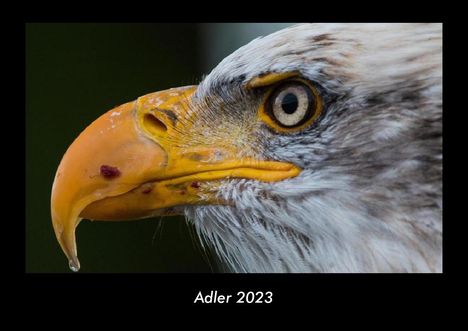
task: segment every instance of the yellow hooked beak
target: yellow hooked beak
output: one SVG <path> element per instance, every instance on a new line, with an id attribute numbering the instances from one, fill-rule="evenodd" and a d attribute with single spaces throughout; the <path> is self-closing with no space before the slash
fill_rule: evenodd
<path id="1" fill-rule="evenodd" d="M 191 139 L 182 132 L 198 113 L 191 111 L 190 105 L 196 85 L 149 94 L 111 110 L 100 117 L 84 130 L 68 149 L 59 165 L 52 188 L 51 203 L 52 221 L 56 236 L 69 261 L 70 268 L 76 272 L 80 267 L 77 255 L 75 230 L 81 219 L 118 220 L 138 219 L 171 213 L 171 207 L 193 204 L 222 203 L 213 196 L 199 194 L 200 182 L 231 178 L 245 178 L 273 182 L 296 176 L 301 171 L 296 166 L 286 163 L 236 157 L 240 153 L 233 148 L 199 143 L 181 143 L 182 139 Z"/>

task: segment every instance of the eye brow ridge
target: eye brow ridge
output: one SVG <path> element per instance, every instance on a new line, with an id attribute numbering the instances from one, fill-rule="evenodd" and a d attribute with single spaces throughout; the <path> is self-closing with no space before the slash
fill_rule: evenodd
<path id="1" fill-rule="evenodd" d="M 298 71 L 291 71 L 287 72 L 280 72 L 282 73 L 275 72 L 265 73 L 257 76 L 251 79 L 245 84 L 248 89 L 254 89 L 262 87 L 270 86 L 278 82 L 294 77 L 299 77 L 300 75 Z"/>

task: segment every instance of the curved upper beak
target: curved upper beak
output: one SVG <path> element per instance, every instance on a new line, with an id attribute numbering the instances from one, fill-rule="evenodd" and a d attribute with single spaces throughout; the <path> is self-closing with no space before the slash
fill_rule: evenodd
<path id="1" fill-rule="evenodd" d="M 264 161 L 245 158 L 239 159 L 235 150 L 221 146 L 217 147 L 200 144 L 183 144 L 180 136 L 182 131 L 187 129 L 187 124 L 195 122 L 189 118 L 196 116 L 190 104 L 196 85 L 149 94 L 111 110 L 100 117 L 84 130 L 69 147 L 58 167 L 52 189 L 51 202 L 51 211 L 54 230 L 59 243 L 69 260 L 70 268 L 76 271 L 80 268 L 77 253 L 75 229 L 82 218 L 106 220 L 123 220 L 143 218 L 170 212 L 171 207 L 187 204 L 208 203 L 220 203 L 215 197 L 199 196 L 199 181 L 210 181 L 231 177 L 251 178 L 264 181 L 276 181 L 296 176 L 301 170 L 290 163 Z"/>

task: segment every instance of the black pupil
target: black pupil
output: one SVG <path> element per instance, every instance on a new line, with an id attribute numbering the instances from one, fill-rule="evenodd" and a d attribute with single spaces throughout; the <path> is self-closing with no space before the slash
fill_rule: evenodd
<path id="1" fill-rule="evenodd" d="M 297 110 L 298 106 L 298 101 L 297 96 L 291 93 L 289 93 L 284 96 L 284 97 L 281 104 L 283 111 L 288 114 L 292 114 L 293 113 Z"/>

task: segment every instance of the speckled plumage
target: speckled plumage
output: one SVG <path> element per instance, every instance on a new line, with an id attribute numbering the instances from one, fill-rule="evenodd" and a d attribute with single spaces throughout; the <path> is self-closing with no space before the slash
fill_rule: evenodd
<path id="1" fill-rule="evenodd" d="M 226 271 L 245 272 L 442 272 L 442 24 L 301 24 L 253 41 L 224 59 L 202 82 L 198 88 L 193 111 L 201 111 L 196 128 L 215 145 L 235 130 L 237 137 L 232 143 L 237 144 L 242 153 L 267 159 L 291 162 L 304 169 L 299 176 L 282 182 L 268 183 L 239 179 L 226 180 L 215 186 L 201 185 L 205 191 L 215 190 L 218 196 L 233 202 L 234 206 L 183 206 L 184 214 L 195 226 L 204 243 L 208 243 L 221 258 Z M 322 97 L 325 109 L 318 121 L 304 131 L 292 134 L 278 134 L 254 119 L 261 98 L 260 94 L 245 90 L 245 82 L 261 73 L 297 71 L 315 84 Z"/>

